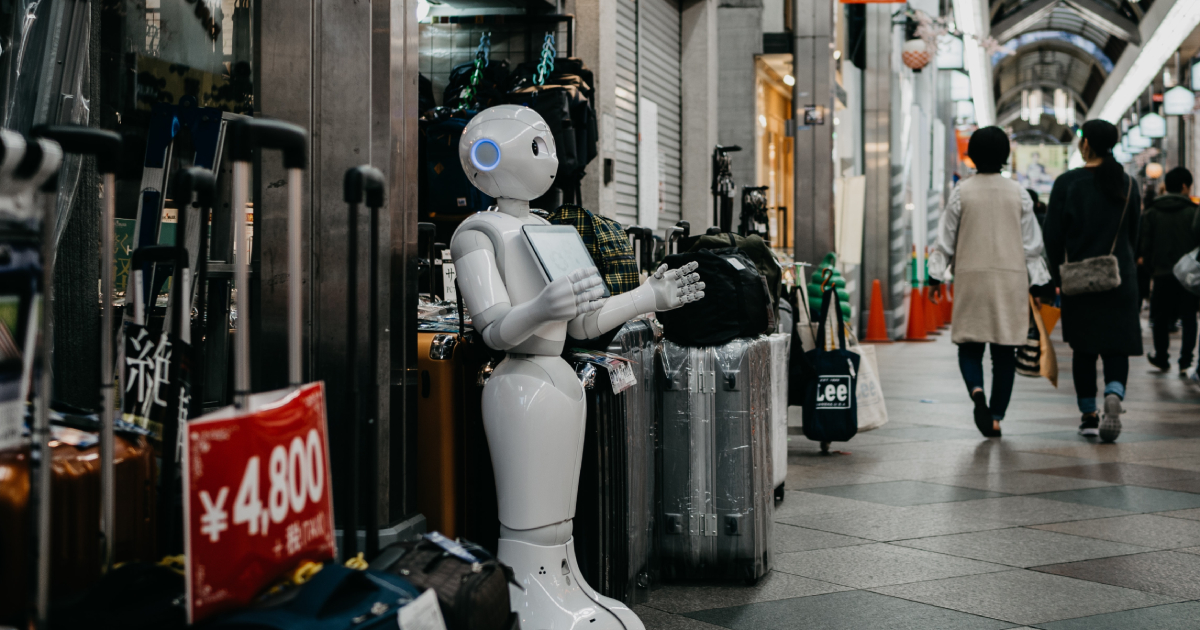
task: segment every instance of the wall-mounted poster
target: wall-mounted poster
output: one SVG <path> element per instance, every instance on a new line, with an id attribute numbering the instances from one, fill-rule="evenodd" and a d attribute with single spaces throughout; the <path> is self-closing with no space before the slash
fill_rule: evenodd
<path id="1" fill-rule="evenodd" d="M 1067 170 L 1069 145 L 1028 145 L 1020 144 L 1014 146 L 1012 153 L 1012 168 L 1013 178 L 1024 187 L 1032 189 L 1041 195 L 1049 195 L 1056 178 Z"/>

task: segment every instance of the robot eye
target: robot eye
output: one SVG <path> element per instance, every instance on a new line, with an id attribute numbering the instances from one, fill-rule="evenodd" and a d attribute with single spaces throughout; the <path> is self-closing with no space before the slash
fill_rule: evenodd
<path id="1" fill-rule="evenodd" d="M 475 167 L 482 171 L 490 171 L 494 169 L 499 165 L 501 154 L 498 146 L 494 141 L 485 138 L 479 140 L 472 146 L 470 154 L 471 160 Z"/>
<path id="2" fill-rule="evenodd" d="M 536 140 L 531 143 L 532 145 L 532 152 L 535 157 L 539 154 L 539 149 L 537 141 Z"/>
<path id="3" fill-rule="evenodd" d="M 551 153 L 550 149 L 545 138 L 541 136 L 537 136 L 532 142 L 532 152 L 535 157 L 542 158 L 550 157 Z"/>

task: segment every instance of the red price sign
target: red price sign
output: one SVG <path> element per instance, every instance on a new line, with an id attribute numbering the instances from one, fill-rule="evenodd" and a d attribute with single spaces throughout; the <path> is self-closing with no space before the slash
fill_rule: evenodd
<path id="1" fill-rule="evenodd" d="M 248 604 L 264 589 L 304 561 L 320 562 L 336 557 L 323 383 L 314 383 L 290 392 L 256 395 L 253 413 L 225 409 L 188 423 L 184 443 L 184 470 L 188 612 L 190 623 Z"/>

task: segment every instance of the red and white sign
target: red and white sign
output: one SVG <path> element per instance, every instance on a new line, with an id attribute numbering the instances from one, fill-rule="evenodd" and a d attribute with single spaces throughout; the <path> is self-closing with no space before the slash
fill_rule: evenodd
<path id="1" fill-rule="evenodd" d="M 326 414 L 323 383 L 313 383 L 294 390 L 255 395 L 251 403 L 252 413 L 228 408 L 189 422 L 185 431 L 184 460 L 186 575 L 189 623 L 194 623 L 223 611 L 240 608 L 251 602 L 260 592 L 305 561 L 323 562 L 336 556 Z"/>

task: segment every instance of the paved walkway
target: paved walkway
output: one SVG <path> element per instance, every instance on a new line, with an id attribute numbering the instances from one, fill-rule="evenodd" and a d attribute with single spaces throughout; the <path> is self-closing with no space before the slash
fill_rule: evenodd
<path id="1" fill-rule="evenodd" d="M 976 431 L 952 345 L 945 333 L 935 343 L 879 345 L 879 362 L 891 420 L 884 428 L 859 435 L 845 447 L 852 455 L 821 457 L 815 444 L 798 435 L 791 437 L 786 499 L 775 512 L 775 570 L 753 587 L 734 585 L 670 585 L 654 592 L 648 605 L 634 607 L 650 629 L 744 630 L 807 629 L 913 630 L 1032 628 L 1063 630 L 1200 628 L 1200 387 L 1151 368 L 1143 356 L 1132 359 L 1124 432 L 1116 445 L 1100 445 L 1075 435 L 1079 417 L 1072 388 L 1069 348 L 1059 343 L 1060 382 L 1057 391 L 1045 380 L 1019 377 L 1002 439 L 985 440 Z"/>

